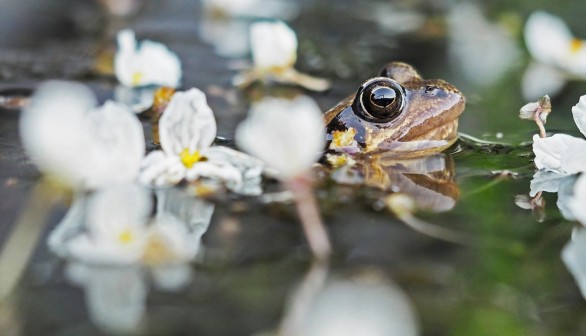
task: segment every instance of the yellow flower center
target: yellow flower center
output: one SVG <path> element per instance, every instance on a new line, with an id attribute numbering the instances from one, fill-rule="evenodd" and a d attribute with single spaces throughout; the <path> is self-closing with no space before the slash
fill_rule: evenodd
<path id="1" fill-rule="evenodd" d="M 574 38 L 576 39 L 572 39 L 570 43 L 570 51 L 572 54 L 576 54 L 577 53 L 582 49 L 584 42 L 583 40 L 578 39 Z"/>
<path id="2" fill-rule="evenodd" d="M 168 243 L 164 239 L 154 234 L 149 237 L 147 241 L 142 259 L 146 263 L 150 265 L 156 265 L 161 264 L 175 260 L 177 257 L 173 251 L 169 248 Z"/>
<path id="3" fill-rule="evenodd" d="M 139 72 L 135 72 L 132 76 L 132 77 L 131 81 L 133 86 L 139 86 L 143 78 L 143 73 Z"/>
<path id="4" fill-rule="evenodd" d="M 332 135 L 333 138 L 332 141 L 330 148 L 338 148 L 352 146 L 356 132 L 357 131 L 353 128 L 349 128 L 348 130 L 344 131 L 334 131 Z"/>
<path id="5" fill-rule="evenodd" d="M 192 168 L 194 164 L 202 160 L 204 156 L 201 156 L 200 152 L 196 150 L 196 151 L 192 153 L 186 148 L 180 153 L 180 157 L 181 161 L 185 167 L 190 168 Z"/>
<path id="6" fill-rule="evenodd" d="M 118 239 L 120 243 L 124 244 L 128 244 L 132 242 L 134 239 L 134 237 L 131 231 L 129 230 L 124 230 L 118 235 Z"/>

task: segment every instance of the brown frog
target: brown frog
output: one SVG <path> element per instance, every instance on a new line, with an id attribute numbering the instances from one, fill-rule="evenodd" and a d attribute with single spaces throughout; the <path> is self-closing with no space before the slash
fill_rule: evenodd
<path id="1" fill-rule="evenodd" d="M 452 145 L 457 139 L 458 118 L 465 108 L 465 99 L 462 93 L 454 86 L 442 80 L 436 79 L 423 79 L 412 66 L 399 62 L 393 62 L 384 67 L 378 77 L 371 78 L 362 84 L 355 95 L 350 96 L 324 114 L 329 151 L 371 154 L 383 153 L 397 157 L 405 158 L 426 155 L 443 151 Z"/>

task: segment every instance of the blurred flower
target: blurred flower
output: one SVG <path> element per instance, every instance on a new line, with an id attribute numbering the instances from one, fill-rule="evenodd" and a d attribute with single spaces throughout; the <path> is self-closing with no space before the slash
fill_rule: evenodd
<path id="1" fill-rule="evenodd" d="M 95 108 L 96 100 L 92 93 L 83 85 L 65 82 L 53 81 L 42 85 L 34 95 L 29 106 L 22 112 L 20 130 L 23 143 L 28 154 L 41 170 L 75 187 L 88 188 L 98 188 L 113 184 L 133 181 L 138 175 L 141 160 L 144 155 L 145 145 L 142 127 L 136 116 L 122 106 L 110 101 L 106 102 L 102 107 Z"/>
<path id="2" fill-rule="evenodd" d="M 582 296 L 586 299 L 586 228 L 576 228 L 572 234 L 571 241 L 566 245 L 562 251 L 562 260 L 574 278 L 581 292 Z"/>
<path id="3" fill-rule="evenodd" d="M 321 221 L 316 201 L 312 191 L 311 181 L 307 176 L 311 167 L 322 154 L 325 144 L 325 131 L 321 111 L 317 105 L 311 98 L 304 96 L 298 96 L 292 100 L 273 98 L 265 98 L 261 101 L 253 105 L 247 119 L 242 122 L 237 129 L 235 137 L 237 143 L 241 148 L 264 161 L 269 167 L 277 170 L 277 176 L 293 194 L 296 201 L 297 209 L 310 246 L 315 257 L 320 260 L 326 260 L 329 256 L 331 249 L 327 233 Z"/>
<path id="4" fill-rule="evenodd" d="M 162 150 L 157 150 L 150 153 L 144 159 L 140 176 L 141 182 L 158 186 L 176 184 L 183 180 L 192 181 L 202 178 L 209 178 L 223 181 L 230 190 L 238 192 L 244 184 L 251 182 L 259 183 L 263 165 L 257 160 L 249 156 L 222 146 L 211 146 L 216 137 L 216 124 L 212 110 L 207 104 L 205 94 L 199 90 L 194 88 L 185 92 L 178 92 L 173 95 L 159 122 L 159 131 Z"/>
<path id="5" fill-rule="evenodd" d="M 585 41 L 574 37 L 565 23 L 561 19 L 546 12 L 539 11 L 532 14 L 527 21 L 524 32 L 527 48 L 532 56 L 538 63 L 530 65 L 523 78 L 523 92 L 526 98 L 531 100 L 545 94 L 554 95 L 560 91 L 568 78 L 586 78 L 586 45 Z"/>
<path id="6" fill-rule="evenodd" d="M 164 216 L 158 216 L 151 225 L 149 218 L 152 208 L 150 193 L 138 186 L 132 185 L 122 185 L 102 190 L 91 196 L 88 202 L 85 219 L 85 231 L 65 243 L 68 255 L 79 261 L 86 263 L 102 265 L 133 264 L 143 263 L 153 265 L 179 264 L 191 261 L 195 257 L 199 244 L 194 244 L 184 224 L 172 217 Z"/>
<path id="7" fill-rule="evenodd" d="M 253 24 L 250 30 L 253 63 L 255 67 L 261 71 L 272 72 L 276 72 L 283 71 L 291 67 L 295 64 L 297 57 L 297 53 L 298 41 L 295 33 L 288 25 L 280 21 L 275 22 L 260 22 Z"/>
<path id="8" fill-rule="evenodd" d="M 134 14 L 140 9 L 141 5 L 141 0 L 99 0 L 103 7 L 107 9 L 111 14 L 118 16 L 129 16 Z"/>
<path id="9" fill-rule="evenodd" d="M 333 336 L 354 335 L 376 336 L 391 335 L 413 336 L 418 334 L 418 323 L 410 300 L 401 289 L 387 281 L 377 274 L 369 274 L 357 279 L 332 281 L 321 290 L 306 309 L 305 319 L 300 326 L 299 335 Z"/>
<path id="10" fill-rule="evenodd" d="M 114 61 L 115 74 L 120 83 L 129 87 L 136 87 L 154 85 L 175 87 L 179 86 L 180 80 L 182 76 L 181 65 L 178 56 L 164 45 L 160 43 L 147 40 L 143 41 L 138 45 L 133 31 L 129 30 L 122 30 L 117 34 L 118 48 Z"/>
<path id="11" fill-rule="evenodd" d="M 203 6 L 209 13 L 216 16 L 220 16 L 224 15 L 227 16 L 238 15 L 242 13 L 245 13 L 251 10 L 251 8 L 255 8 L 259 4 L 260 0 L 202 0 Z"/>
<path id="12" fill-rule="evenodd" d="M 140 113 L 146 110 L 152 106 L 156 89 L 155 87 L 147 87 L 133 88 L 121 85 L 117 85 L 113 93 L 115 101 L 122 104 L 126 106 L 136 113 Z"/>
<path id="13" fill-rule="evenodd" d="M 284 0 L 202 0 L 203 5 L 209 17 L 238 17 L 261 18 L 280 18 L 286 20 L 291 19 L 298 15 L 299 10 L 297 4 Z"/>
<path id="14" fill-rule="evenodd" d="M 480 85 L 490 85 L 498 80 L 515 65 L 519 58 L 520 52 L 515 40 L 511 33 L 506 30 L 502 25 L 488 21 L 478 6 L 468 2 L 462 2 L 452 8 L 448 16 L 449 42 L 450 51 L 453 56 L 454 63 L 469 80 Z M 478 66 L 478 59 L 482 59 L 482 66 Z"/>
<path id="15" fill-rule="evenodd" d="M 376 24 L 381 28 L 381 30 L 390 35 L 395 35 L 413 32 L 421 28 L 425 23 L 425 16 L 419 11 L 407 8 L 410 6 L 401 6 L 400 4 L 388 2 L 376 2 L 374 3 L 363 3 L 356 8 L 356 13 L 360 19 L 367 20 Z"/>
<path id="16" fill-rule="evenodd" d="M 243 57 L 247 55 L 250 51 L 249 31 L 250 23 L 246 21 L 223 17 L 208 16 L 204 16 L 200 22 L 199 32 L 202 39 L 206 42 L 214 46 L 215 53 L 223 57 L 234 58 Z"/>
<path id="17" fill-rule="evenodd" d="M 297 84 L 311 90 L 320 91 L 326 90 L 329 86 L 329 82 L 325 80 L 312 77 L 298 72 L 293 67 L 297 59 L 297 52 L 298 42 L 295 32 L 285 23 L 281 21 L 273 22 L 258 22 L 253 24 L 250 29 L 250 37 L 253 65 L 253 69 L 249 71 L 236 76 L 233 81 L 235 85 L 243 87 L 247 86 L 258 80 L 267 79 L 283 83 Z"/>
<path id="18" fill-rule="evenodd" d="M 237 128 L 235 137 L 237 144 L 246 151 L 266 162 L 269 167 L 276 169 L 283 180 L 293 178 L 306 173 L 322 154 L 325 144 L 325 134 L 322 113 L 314 100 L 306 96 L 298 96 L 292 100 L 268 97 L 253 105 L 248 118 Z"/>

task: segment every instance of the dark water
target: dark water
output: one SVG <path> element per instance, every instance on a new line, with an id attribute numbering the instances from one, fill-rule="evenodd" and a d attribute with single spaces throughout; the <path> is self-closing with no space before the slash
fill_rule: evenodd
<path id="1" fill-rule="evenodd" d="M 331 91 L 312 95 L 324 111 L 348 95 L 388 61 L 399 60 L 415 65 L 426 78 L 442 78 L 458 86 L 467 95 L 467 108 L 461 119 L 460 132 L 503 144 L 484 144 L 462 138 L 447 160 L 454 160 L 453 180 L 459 188 L 456 205 L 450 211 L 417 213 L 425 221 L 472 236 L 468 244 L 451 243 L 414 231 L 380 205 L 384 194 L 372 188 L 346 187 L 324 182 L 318 189 L 320 207 L 335 249 L 327 280 L 355 279 L 356 274 L 372 272 L 392 283 L 407 298 L 422 335 L 581 335 L 586 333 L 586 303 L 559 255 L 577 223 L 564 220 L 555 206 L 556 196 L 547 193 L 544 219 L 515 205 L 514 196 L 527 193 L 533 171 L 531 147 L 526 144 L 536 132 L 535 124 L 517 119 L 518 109 L 525 103 L 520 90 L 520 79 L 529 59 L 522 42 L 522 25 L 529 12 L 544 8 L 564 17 L 576 33 L 586 32 L 586 24 L 577 13 L 586 8 L 580 1 L 555 4 L 543 1 L 488 1 L 478 6 L 491 22 L 507 23 L 515 57 L 503 58 L 491 72 L 503 72 L 487 83 L 480 80 L 488 74 L 464 70 L 467 61 L 483 69 L 489 62 L 482 53 L 461 54 L 457 47 L 465 41 L 451 42 L 446 18 L 455 5 L 452 1 L 369 1 L 300 1 L 299 15 L 290 21 L 300 40 L 298 69 L 333 80 Z M 23 248 L 35 251 L 14 292 L 0 303 L 0 335 L 108 335 L 116 321 L 134 314 L 142 314 L 136 335 L 251 335 L 275 330 L 288 310 L 291 295 L 311 268 L 311 258 L 292 205 L 263 204 L 256 199 L 240 198 L 230 201 L 222 200 L 211 206 L 213 216 L 202 241 L 206 254 L 192 266 L 191 281 L 179 290 L 162 290 L 147 269 L 85 270 L 85 276 L 98 285 L 75 286 L 68 275 L 73 266 L 49 252 L 45 239 L 67 211 L 68 201 L 61 201 L 36 223 L 27 223 Z M 111 97 L 116 81 L 110 76 L 97 74 L 93 67 L 95 54 L 113 47 L 113 35 L 119 27 L 132 27 L 139 37 L 162 41 L 179 54 L 184 70 L 183 88 L 198 87 L 204 90 L 218 121 L 219 136 L 230 138 L 249 107 L 247 101 L 254 92 L 237 93 L 230 88 L 233 60 L 215 55 L 213 47 L 201 37 L 203 12 L 199 3 L 190 1 L 148 2 L 139 14 L 125 21 L 108 19 L 93 2 L 78 2 L 71 11 L 66 1 L 36 4 L 31 1 L 9 1 L 0 5 L 0 90 L 32 89 L 44 79 L 63 78 L 87 82 L 103 101 Z M 37 211 L 33 198 L 41 176 L 25 155 L 18 139 L 18 109 L 1 109 L 0 122 L 0 247 L 6 246 L 20 215 Z M 576 133 L 569 109 L 586 90 L 586 83 L 572 82 L 553 101 L 554 111 L 546 128 Z M 406 32 L 398 16 L 377 24 L 375 13 L 386 13 L 374 5 L 395 5 L 388 13 L 408 11 L 419 15 L 420 25 Z M 128 312 L 136 282 L 146 287 L 146 308 Z M 90 307 L 91 296 L 120 298 L 118 304 L 106 300 L 102 309 Z"/>

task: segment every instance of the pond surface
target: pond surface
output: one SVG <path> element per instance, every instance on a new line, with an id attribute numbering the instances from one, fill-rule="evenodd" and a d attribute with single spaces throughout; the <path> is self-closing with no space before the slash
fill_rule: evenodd
<path id="1" fill-rule="evenodd" d="M 463 135 L 442 159 L 447 170 L 388 175 L 426 191 L 430 211 L 417 212 L 417 219 L 466 235 L 468 241 L 455 243 L 416 230 L 386 210 L 383 201 L 385 193 L 375 188 L 341 185 L 325 180 L 316 187 L 320 208 L 335 250 L 329 266 L 314 265 L 292 204 L 232 196 L 206 202 L 179 195 L 175 203 L 189 207 L 202 229 L 201 244 L 205 253 L 186 271 L 131 268 L 97 268 L 66 261 L 49 251 L 47 237 L 66 214 L 72 201 L 61 200 L 45 210 L 52 193 L 24 152 L 18 136 L 19 109 L 0 109 L 0 252 L 0 283 L 7 283 L 24 266 L 23 273 L 12 292 L 0 301 L 0 335 L 107 335 L 112 333 L 150 335 L 262 335 L 276 331 L 303 294 L 320 298 L 334 291 L 339 311 L 364 311 L 402 330 L 417 330 L 420 335 L 585 335 L 586 302 L 560 255 L 578 223 L 565 220 L 556 207 L 556 194 L 546 194 L 543 212 L 522 209 L 515 204 L 515 196 L 529 194 L 529 183 L 535 170 L 530 142 L 537 129 L 534 123 L 518 119 L 519 108 L 526 103 L 521 93 L 521 77 L 530 59 L 521 39 L 524 20 L 532 12 L 542 8 L 563 17 L 577 35 L 586 36 L 586 23 L 579 14 L 586 9 L 586 3 L 571 0 L 563 6 L 543 1 L 488 1 L 477 8 L 487 22 L 505 30 L 509 39 L 495 50 L 480 40 L 478 21 L 454 23 L 458 14 L 461 21 L 471 14 L 450 1 L 300 1 L 288 23 L 296 30 L 300 43 L 297 69 L 332 80 L 330 91 L 310 94 L 325 111 L 350 94 L 388 62 L 398 60 L 414 65 L 425 78 L 441 78 L 459 87 L 467 97 L 467 107 L 459 122 Z M 114 50 L 114 34 L 120 27 L 132 27 L 139 37 L 164 42 L 181 57 L 184 73 L 183 88 L 197 87 L 205 91 L 218 122 L 218 136 L 232 140 L 236 125 L 245 117 L 251 99 L 261 94 L 289 95 L 298 88 L 254 88 L 240 93 L 229 84 L 247 51 L 235 45 L 220 45 L 224 37 L 245 32 L 250 21 L 213 22 L 205 17 L 200 4 L 189 1 L 150 2 L 132 19 L 108 19 L 93 2 L 79 2 L 71 11 L 64 0 L 38 5 L 30 1 L 10 1 L 0 6 L 0 95 L 27 94 L 45 79 L 62 78 L 80 81 L 90 86 L 102 101 L 112 97 L 116 84 L 114 77 L 95 70 L 95 57 Z M 552 101 L 554 109 L 546 128 L 578 135 L 569 110 L 586 91 L 584 82 L 571 82 Z M 277 184 L 269 180 L 264 184 L 270 192 L 279 190 Z M 377 302 L 376 297 L 389 297 L 391 308 Z M 14 247 L 6 264 L 7 246 Z M 309 302 L 312 315 L 318 309 Z"/>

